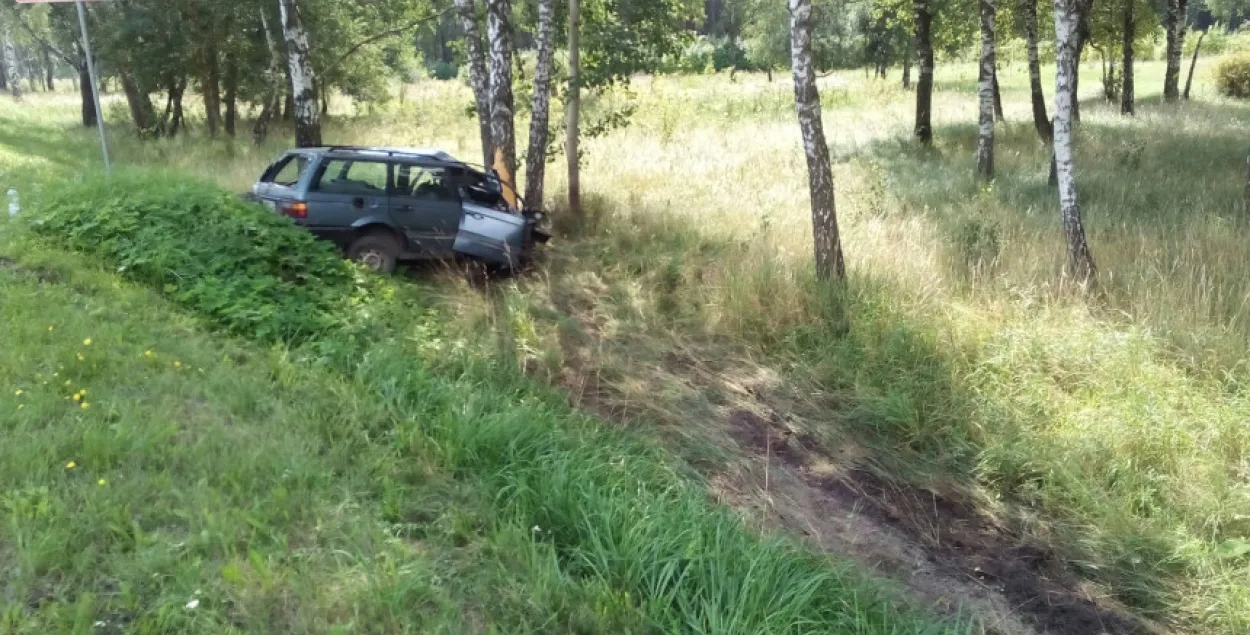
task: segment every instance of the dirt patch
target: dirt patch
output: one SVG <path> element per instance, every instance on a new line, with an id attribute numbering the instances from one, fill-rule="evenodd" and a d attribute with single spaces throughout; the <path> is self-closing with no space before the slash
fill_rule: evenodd
<path id="1" fill-rule="evenodd" d="M 23 266 L 14 260 L 9 258 L 0 256 L 0 271 L 9 271 L 15 276 L 27 278 L 35 280 L 42 284 L 53 283 L 59 281 L 60 277 L 58 273 L 54 271 L 37 267 L 33 268 Z"/>
<path id="2" fill-rule="evenodd" d="M 942 492 L 889 481 L 861 467 L 848 466 L 821 448 L 815 440 L 792 432 L 755 413 L 738 410 L 729 414 L 730 432 L 745 449 L 774 463 L 766 465 L 770 479 L 769 507 L 791 525 L 795 519 L 809 526 L 802 531 L 822 544 L 901 580 L 940 610 L 962 607 L 980 618 L 989 629 L 1009 633 L 1050 633 L 1056 635 L 1144 635 L 1164 631 L 1135 617 L 1089 583 L 1070 572 L 1047 546 L 1031 543 L 982 512 L 980 506 L 953 486 Z M 787 502 L 778 506 L 775 499 L 783 493 Z M 819 514 L 806 513 L 815 506 Z M 793 478 L 778 475 L 788 471 Z"/>

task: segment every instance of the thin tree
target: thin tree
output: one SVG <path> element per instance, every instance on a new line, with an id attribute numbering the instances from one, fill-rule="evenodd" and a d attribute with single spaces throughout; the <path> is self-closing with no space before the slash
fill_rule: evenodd
<path id="1" fill-rule="evenodd" d="M 1205 29 L 1201 32 L 1195 47 L 1188 73 L 1182 97 L 1186 100 L 1189 99 L 1192 82 L 1197 61 L 1203 40 L 1207 34 L 1209 29 Z"/>
<path id="2" fill-rule="evenodd" d="M 575 217 L 580 217 L 582 213 L 580 185 L 579 153 L 580 115 L 580 0 L 569 0 L 568 11 L 568 65 L 569 69 L 568 92 L 566 103 L 566 154 L 568 174 L 568 204 L 570 213 Z"/>
<path id="3" fill-rule="evenodd" d="M 994 174 L 995 72 L 996 45 L 995 38 L 995 9 L 994 0 L 979 0 L 981 41 L 979 72 L 979 121 L 976 157 L 977 172 L 986 180 L 991 180 Z"/>
<path id="4" fill-rule="evenodd" d="M 1074 67 L 1077 59 L 1076 48 L 1080 17 L 1079 0 L 1054 0 L 1054 15 L 1056 38 L 1056 108 L 1054 126 L 1054 167 L 1057 182 L 1062 222 L 1074 275 L 1083 282 L 1090 281 L 1096 276 L 1096 269 L 1085 235 L 1081 218 L 1076 186 L 1072 147 L 1073 125 L 1073 93 L 1071 87 Z"/>
<path id="5" fill-rule="evenodd" d="M 504 184 L 505 196 L 510 204 L 516 205 L 516 146 L 514 126 L 514 101 L 512 88 L 513 54 L 509 0 L 488 0 L 489 17 L 491 120 L 492 141 L 494 153 L 493 164 Z"/>
<path id="6" fill-rule="evenodd" d="M 998 80 L 996 64 L 992 77 L 993 103 L 995 119 L 998 121 L 1005 121 L 1005 116 L 999 81 Z"/>
<path id="7" fill-rule="evenodd" d="M 491 113 L 489 80 L 475 0 L 455 0 L 455 4 L 464 34 L 469 80 L 474 97 L 479 126 L 479 131 L 483 155 L 483 165 L 490 166 L 493 160 L 493 151 L 491 137 Z"/>
<path id="8" fill-rule="evenodd" d="M 934 55 L 932 39 L 932 12 L 930 0 L 913 0 L 914 33 L 917 54 L 918 76 L 916 92 L 916 108 L 914 134 L 926 146 L 932 142 L 933 135 L 931 118 L 934 65 Z"/>
<path id="9" fill-rule="evenodd" d="M 254 123 L 252 134 L 254 143 L 260 145 L 266 140 L 270 122 L 278 115 L 278 111 L 281 107 L 282 89 L 282 83 L 285 78 L 283 70 L 283 58 L 277 42 L 270 27 L 266 9 L 260 8 L 260 23 L 269 54 L 269 65 L 264 75 L 265 83 L 265 92 L 262 98 L 261 111 Z"/>
<path id="10" fill-rule="evenodd" d="M 20 81 L 20 75 L 16 52 L 13 42 L 9 25 L 7 21 L 0 24 L 0 44 L 3 48 L 4 65 L 9 92 L 13 99 L 20 100 L 22 96 Z"/>
<path id="11" fill-rule="evenodd" d="M 834 185 L 828 146 L 824 135 L 819 93 L 817 88 L 812 53 L 812 11 L 811 0 L 789 0 L 791 53 L 795 95 L 796 110 L 801 130 L 808 171 L 817 277 L 822 280 L 831 278 L 845 279 L 845 266 L 839 236 L 836 214 Z"/>
<path id="12" fill-rule="evenodd" d="M 296 131 L 296 146 L 302 147 L 322 146 L 321 124 L 316 97 L 316 77 L 310 61 L 308 37 L 299 13 L 298 0 L 279 0 L 279 8 L 284 38 L 286 45 L 293 111 Z"/>
<path id="13" fill-rule="evenodd" d="M 1164 100 L 1169 101 L 1175 101 L 1181 96 L 1178 88 L 1186 18 L 1187 0 L 1168 0 L 1165 26 L 1166 32 L 1166 62 L 1164 86 Z"/>
<path id="14" fill-rule="evenodd" d="M 1022 0 L 1020 9 L 1024 19 L 1033 120 L 1036 130 L 1043 141 L 1049 143 L 1053 137 L 1053 129 L 1047 114 L 1046 102 L 1041 81 L 1040 60 L 1038 50 L 1038 33 L 1037 0 Z"/>
<path id="15" fill-rule="evenodd" d="M 1134 39 L 1136 31 L 1135 0 L 1124 0 L 1125 5 L 1123 20 L 1123 42 L 1121 105 L 1121 113 L 1127 115 L 1133 115 L 1135 110 L 1134 79 Z"/>
<path id="16" fill-rule="evenodd" d="M 545 170 L 547 159 L 547 152 L 551 80 L 554 53 L 552 0 L 538 0 L 537 45 L 537 58 L 534 79 L 534 91 L 532 100 L 529 142 L 526 157 L 526 187 L 525 202 L 533 209 L 540 209 L 543 203 Z"/>

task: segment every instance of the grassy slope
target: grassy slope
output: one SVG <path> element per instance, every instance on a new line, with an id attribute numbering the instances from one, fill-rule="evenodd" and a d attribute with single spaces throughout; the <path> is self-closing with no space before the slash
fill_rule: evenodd
<path id="1" fill-rule="evenodd" d="M 1142 112 L 1129 122 L 1096 102 L 1096 67 L 1086 66 L 1084 134 L 1079 151 L 1087 225 L 1104 278 L 1105 296 L 1090 304 L 1060 283 L 1065 260 L 1044 168 L 1049 155 L 1030 132 L 1025 79 L 1018 66 L 1002 73 L 1009 124 L 999 132 L 999 178 L 991 189 L 978 186 L 970 169 L 975 74 L 971 67 L 940 68 L 936 109 L 939 139 L 935 153 L 917 152 L 905 140 L 910 107 L 903 92 L 844 72 L 826 80 L 824 95 L 838 168 L 839 204 L 855 283 L 853 292 L 833 305 L 816 294 L 805 274 L 809 232 L 789 88 L 757 77 L 641 80 L 635 125 L 589 145 L 597 239 L 559 243 L 550 271 L 505 293 L 511 312 L 501 321 L 473 294 L 446 284 L 433 291 L 454 321 L 449 337 L 471 339 L 505 324 L 519 353 L 555 376 L 573 357 L 561 343 L 572 332 L 585 340 L 597 374 L 629 414 L 678 426 L 697 420 L 708 396 L 675 390 L 639 390 L 673 351 L 747 360 L 781 372 L 821 415 L 801 423 L 832 439 L 849 431 L 879 449 L 876 460 L 904 472 L 937 472 L 981 487 L 987 496 L 1025 504 L 1037 535 L 1060 542 L 1066 559 L 1140 610 L 1195 630 L 1233 634 L 1250 629 L 1247 559 L 1235 555 L 1250 536 L 1246 376 L 1241 360 L 1250 338 L 1244 305 L 1250 286 L 1239 178 L 1250 112 L 1211 95 L 1202 63 L 1193 102 L 1175 110 L 1156 103 L 1162 65 L 1141 68 Z M 337 123 L 329 138 L 363 143 L 436 144 L 473 157 L 473 129 L 456 114 L 461 88 L 441 84 L 419 87 L 417 106 Z M 119 153 L 130 162 L 168 163 L 242 188 L 279 146 L 255 149 L 192 138 L 144 145 L 118 138 Z M 25 146 L 38 163 L 76 167 L 90 160 L 90 135 L 66 131 L 74 102 L 40 113 L 9 110 L 0 120 L 0 157 L 13 158 Z"/>
<path id="2" fill-rule="evenodd" d="M 6 347 L 0 354 L 0 421 L 6 441 L 0 449 L 2 580 L 0 630 L 19 633 L 104 632 L 502 632 L 915 633 L 945 630 L 883 602 L 871 584 L 839 565 L 746 530 L 736 517 L 714 506 L 653 447 L 569 411 L 559 396 L 537 388 L 510 364 L 463 345 L 437 308 L 425 306 L 404 286 L 375 299 L 374 339 L 353 346 L 331 327 L 300 348 L 271 349 L 205 332 L 213 313 L 192 321 L 157 296 L 118 279 L 111 253 L 100 251 L 105 271 L 5 224 L 0 251 L 0 323 L 5 325 Z M 68 200 L 129 187 L 132 199 L 185 204 L 197 191 L 149 174 L 75 187 Z M 187 248 L 158 205 L 147 210 L 148 231 L 126 235 L 140 251 Z M 83 245 L 107 235 L 109 207 L 98 205 L 99 220 L 85 217 Z M 235 272 L 215 270 L 204 281 L 225 284 Z M 198 307 L 198 299 L 170 291 L 173 300 Z M 126 275 L 146 276 L 136 265 Z"/>

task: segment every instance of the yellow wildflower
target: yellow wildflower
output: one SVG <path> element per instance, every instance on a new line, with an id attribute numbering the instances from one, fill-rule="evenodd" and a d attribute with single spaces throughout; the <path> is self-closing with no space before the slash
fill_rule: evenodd
<path id="1" fill-rule="evenodd" d="M 88 409 L 90 406 L 88 402 L 83 401 L 80 405 L 81 409 Z"/>
<path id="2" fill-rule="evenodd" d="M 19 404 L 17 407 L 18 410 L 22 409 L 26 406 L 23 404 Z"/>
<path id="3" fill-rule="evenodd" d="M 85 361 L 85 357 L 84 357 L 83 353 L 79 352 L 78 354 L 77 352 L 77 357 L 78 361 Z"/>
<path id="4" fill-rule="evenodd" d="M 82 397 L 82 393 L 75 393 L 72 397 L 74 401 L 81 401 Z"/>
<path id="5" fill-rule="evenodd" d="M 107 485 L 107 480 L 102 478 L 97 481 L 98 486 L 103 486 Z"/>
<path id="6" fill-rule="evenodd" d="M 175 361 L 174 363 L 174 367 L 179 368 L 182 366 L 181 362 L 179 361 Z"/>
<path id="7" fill-rule="evenodd" d="M 67 379 L 64 383 L 64 385 L 68 386 L 72 384 L 71 380 Z"/>
<path id="8" fill-rule="evenodd" d="M 55 330 L 55 326 L 49 326 L 48 329 L 49 332 L 51 332 Z"/>
<path id="9" fill-rule="evenodd" d="M 77 466 L 76 462 L 72 460 L 66 464 L 66 469 L 72 470 L 76 468 Z"/>
<path id="10" fill-rule="evenodd" d="M 92 342 L 91 338 L 87 338 L 83 340 L 83 345 L 86 346 L 90 346 Z"/>
<path id="11" fill-rule="evenodd" d="M 145 350 L 144 354 L 142 354 L 146 357 L 150 358 L 154 356 L 154 355 L 153 351 L 149 349 L 150 350 Z"/>
<path id="12" fill-rule="evenodd" d="M 79 390 L 80 393 L 85 396 L 88 392 L 87 389 L 83 388 Z"/>
<path id="13" fill-rule="evenodd" d="M 24 394 L 24 391 L 20 389 L 19 389 L 15 391 L 15 396 L 19 396 L 19 397 Z"/>

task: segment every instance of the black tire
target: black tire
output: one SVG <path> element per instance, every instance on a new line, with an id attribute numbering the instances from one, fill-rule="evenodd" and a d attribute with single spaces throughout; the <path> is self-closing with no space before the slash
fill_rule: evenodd
<path id="1" fill-rule="evenodd" d="M 347 252 L 348 258 L 363 265 L 370 270 L 381 273 L 392 273 L 395 269 L 402 250 L 399 241 L 392 235 L 380 232 L 371 232 L 360 237 L 351 244 Z"/>

